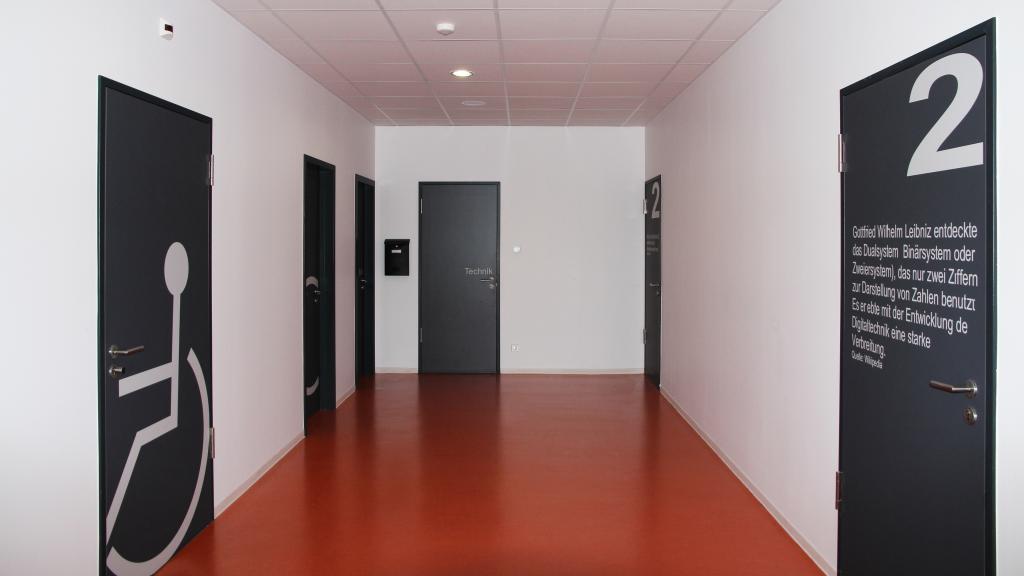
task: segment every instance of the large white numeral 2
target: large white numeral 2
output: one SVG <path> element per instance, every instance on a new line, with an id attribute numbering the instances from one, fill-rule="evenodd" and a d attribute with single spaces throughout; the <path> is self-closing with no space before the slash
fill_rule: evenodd
<path id="1" fill-rule="evenodd" d="M 655 197 L 652 206 L 651 219 L 660 219 L 661 215 L 660 205 L 661 201 L 660 200 L 661 194 L 660 183 L 656 182 L 652 185 L 652 193 Z"/>
<path id="2" fill-rule="evenodd" d="M 980 165 L 984 164 L 984 146 L 982 142 L 943 150 L 938 149 L 967 115 L 980 95 L 984 73 L 981 63 L 974 56 L 964 53 L 956 53 L 934 62 L 922 71 L 912 87 L 909 102 L 913 103 L 928 99 L 931 88 L 938 79 L 948 75 L 953 76 L 957 81 L 957 91 L 950 105 L 923 139 L 914 153 L 908 166 L 907 177 Z"/>

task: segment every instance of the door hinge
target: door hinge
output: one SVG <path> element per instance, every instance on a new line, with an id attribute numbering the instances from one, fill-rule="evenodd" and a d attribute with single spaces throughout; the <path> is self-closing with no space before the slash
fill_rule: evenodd
<path id="1" fill-rule="evenodd" d="M 419 343 L 423 343 L 423 329 L 421 328 L 419 328 Z"/>
<path id="2" fill-rule="evenodd" d="M 216 441 L 215 428 L 210 426 L 210 452 L 209 452 L 211 460 L 215 458 L 216 452 Z"/>
<path id="3" fill-rule="evenodd" d="M 642 340 L 643 344 L 646 344 L 646 336 L 647 332 L 645 327 L 642 332 Z"/>
<path id="4" fill-rule="evenodd" d="M 423 214 L 423 200 L 421 197 L 419 200 L 419 208 L 420 214 Z"/>
<path id="5" fill-rule="evenodd" d="M 208 184 L 211 189 L 214 185 L 214 172 L 215 162 L 214 155 L 211 154 L 208 158 Z"/>
<path id="6" fill-rule="evenodd" d="M 839 511 L 842 501 L 842 472 L 837 471 L 835 477 L 835 509 Z"/>
<path id="7" fill-rule="evenodd" d="M 843 134 L 839 134 L 838 137 L 837 153 L 838 159 L 838 169 L 839 173 L 846 173 L 848 168 L 847 161 L 847 137 Z"/>
<path id="8" fill-rule="evenodd" d="M 643 199 L 643 210 L 642 212 L 645 216 L 647 213 L 647 208 L 646 197 L 646 193 Z"/>

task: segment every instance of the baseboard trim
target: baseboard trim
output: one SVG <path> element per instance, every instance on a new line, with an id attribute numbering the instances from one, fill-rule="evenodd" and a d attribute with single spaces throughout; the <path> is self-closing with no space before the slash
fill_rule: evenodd
<path id="1" fill-rule="evenodd" d="M 304 439 L 304 435 L 300 432 L 297 436 L 290 441 L 276 454 L 220 503 L 215 506 L 214 511 L 214 518 L 218 517 L 236 501 L 240 497 L 253 486 L 256 482 L 272 468 L 289 452 Z"/>
<path id="2" fill-rule="evenodd" d="M 716 454 L 751 493 L 773 517 L 776 521 L 826 575 L 831 576 L 836 576 L 837 572 L 814 548 L 806 539 L 782 514 L 746 475 L 682 408 L 668 392 L 662 386 L 661 391 L 662 395 L 675 410 Z"/>
<path id="3" fill-rule="evenodd" d="M 419 372 L 417 368 L 393 367 L 375 367 L 375 372 L 379 374 L 414 374 Z"/>
<path id="4" fill-rule="evenodd" d="M 337 400 L 336 404 L 336 408 L 339 408 L 343 403 L 354 395 L 357 389 L 354 386 L 348 390 Z"/>
<path id="5" fill-rule="evenodd" d="M 643 369 L 630 368 L 610 369 L 583 369 L 561 368 L 533 369 L 508 368 L 501 371 L 501 374 L 507 374 L 511 375 L 520 374 L 553 375 L 632 375 L 643 374 Z"/>

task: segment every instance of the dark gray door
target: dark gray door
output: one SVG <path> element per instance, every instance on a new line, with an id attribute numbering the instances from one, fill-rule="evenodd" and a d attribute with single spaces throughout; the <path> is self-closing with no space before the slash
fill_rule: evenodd
<path id="1" fill-rule="evenodd" d="M 212 519 L 211 398 L 210 167 L 212 120 L 103 78 L 100 82 L 100 351 L 101 488 L 104 500 L 101 532 L 103 571 L 122 575 L 153 573 Z"/>
<path id="2" fill-rule="evenodd" d="M 644 371 L 649 380 L 660 387 L 661 355 L 661 225 L 662 206 L 661 175 L 645 182 L 645 275 L 644 279 L 645 293 L 644 362 Z"/>
<path id="3" fill-rule="evenodd" d="M 496 183 L 421 183 L 419 282 L 420 335 L 419 370 L 426 373 L 497 373 L 499 369 L 498 338 L 500 185 Z"/>
<path id="4" fill-rule="evenodd" d="M 306 155 L 304 161 L 304 289 L 303 322 L 304 373 L 302 385 L 306 418 L 322 409 L 330 410 L 335 408 L 335 292 L 334 288 L 335 266 L 335 166 Z"/>
<path id="5" fill-rule="evenodd" d="M 355 351 L 357 384 L 362 385 L 366 384 L 375 372 L 375 198 L 375 183 L 371 180 L 357 175 L 355 201 L 356 225 L 355 270 L 356 282 L 356 328 Z"/>
<path id="6" fill-rule="evenodd" d="M 992 421 L 994 402 L 992 321 L 994 241 L 992 29 L 984 25 L 842 91 L 841 104 L 846 166 L 843 176 L 843 261 L 842 276 L 839 564 L 842 575 L 980 575 L 992 572 Z"/>

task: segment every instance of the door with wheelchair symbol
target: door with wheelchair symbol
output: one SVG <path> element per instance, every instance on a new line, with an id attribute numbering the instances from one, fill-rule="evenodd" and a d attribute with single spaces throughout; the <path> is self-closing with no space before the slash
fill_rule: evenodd
<path id="1" fill-rule="evenodd" d="M 211 345 L 210 202 L 212 180 L 212 119 L 103 78 L 100 82 L 100 289 L 99 364 L 101 447 L 101 572 L 123 576 L 153 574 L 212 520 L 213 463 Z"/>

